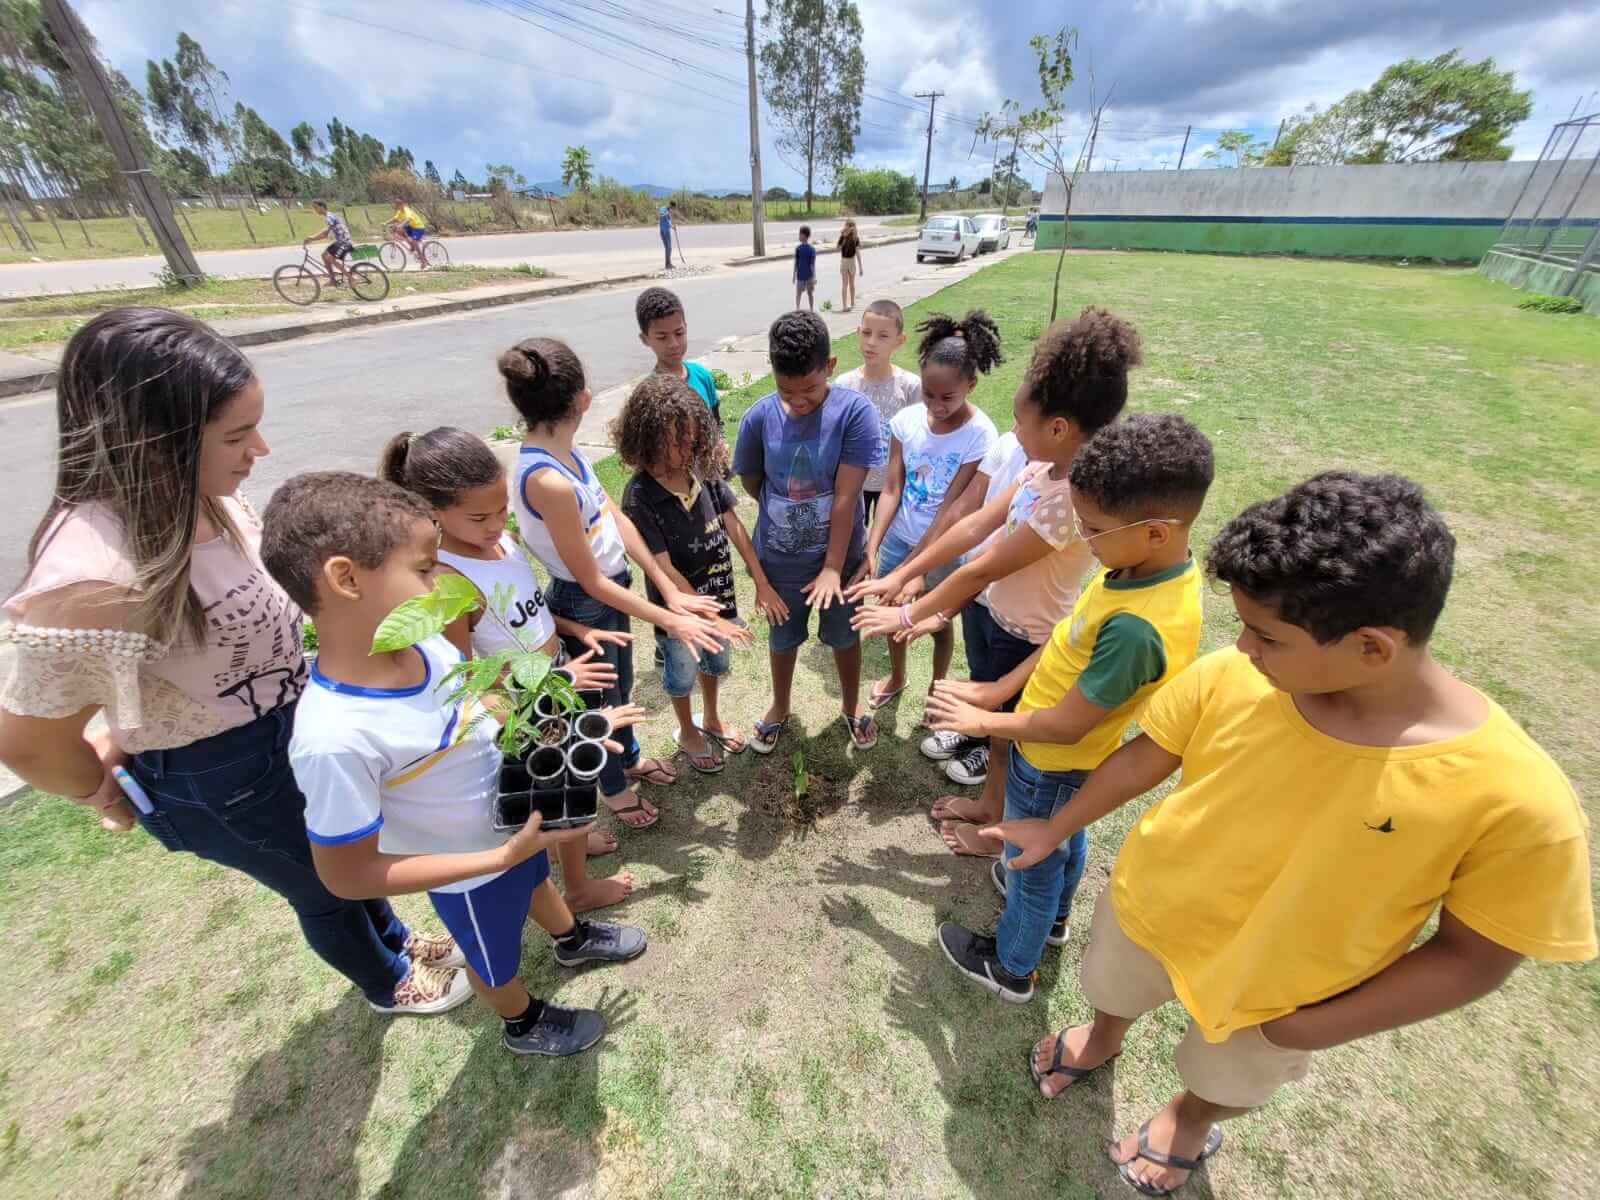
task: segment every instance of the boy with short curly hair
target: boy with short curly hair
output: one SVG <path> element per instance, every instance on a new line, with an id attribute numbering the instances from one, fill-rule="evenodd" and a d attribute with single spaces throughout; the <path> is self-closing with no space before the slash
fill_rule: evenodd
<path id="1" fill-rule="evenodd" d="M 1446 1013 L 1498 989 L 1523 957 L 1574 963 L 1596 956 L 1586 816 L 1562 771 L 1497 703 L 1452 675 L 1430 653 L 1429 642 L 1450 586 L 1455 540 L 1418 485 L 1398 476 L 1333 471 L 1249 508 L 1221 530 L 1206 559 L 1210 576 L 1228 586 L 1242 627 L 1235 646 L 1204 657 L 1160 691 L 1140 718 L 1143 733 L 1112 754 L 1053 820 L 1006 822 L 994 830 L 1020 849 L 1009 865 L 1034 862 L 1076 831 L 1182 770 L 1179 786 L 1142 815 L 1130 830 L 1095 912 L 1080 979 L 1094 1019 L 1035 1044 L 1029 1072 L 1047 1098 L 1115 1058 L 1136 1018 L 1176 997 L 1192 1018 L 1175 1060 L 1185 1090 L 1110 1153 L 1125 1178 L 1146 1195 L 1167 1195 L 1222 1144 L 1218 1123 L 1266 1103 L 1280 1085 L 1305 1075 L 1313 1052 Z M 1419 945 L 1414 939 L 1437 911 L 1438 931 Z"/>

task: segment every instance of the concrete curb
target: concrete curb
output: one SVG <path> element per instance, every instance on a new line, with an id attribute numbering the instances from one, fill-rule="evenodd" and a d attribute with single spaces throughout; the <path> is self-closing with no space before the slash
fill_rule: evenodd
<path id="1" fill-rule="evenodd" d="M 309 321 L 228 335 L 228 340 L 241 347 L 271 344 L 315 335 L 402 321 L 422 319 L 575 294 L 615 286 L 634 284 L 654 278 L 656 273 L 649 272 L 486 296 L 471 297 L 404 309 L 393 309 L 323 321 Z M 0 400 L 53 388 L 56 381 L 56 369 L 51 367 L 32 373 L 0 379 Z"/>
<path id="2" fill-rule="evenodd" d="M 770 262 L 791 260 L 794 256 L 792 251 L 767 255 L 758 257 L 752 256 L 726 261 L 724 265 L 731 267 L 741 267 Z M 921 233 L 914 233 L 907 235 L 898 235 L 880 238 L 870 241 L 863 241 L 860 246 L 864 249 L 873 248 L 917 240 Z M 830 248 L 818 248 L 818 256 L 838 254 L 837 246 Z"/>

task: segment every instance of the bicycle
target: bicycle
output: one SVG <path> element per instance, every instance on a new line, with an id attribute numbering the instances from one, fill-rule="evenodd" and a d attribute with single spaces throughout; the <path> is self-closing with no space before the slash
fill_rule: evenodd
<path id="1" fill-rule="evenodd" d="M 379 262 L 387 271 L 405 271 L 415 253 L 421 256 L 420 261 L 427 267 L 441 268 L 450 266 L 449 252 L 443 242 L 436 238 L 430 238 L 420 243 L 414 243 L 399 231 L 392 222 L 386 225 L 386 236 L 378 251 Z"/>
<path id="2" fill-rule="evenodd" d="M 332 280 L 319 256 L 314 256 L 309 246 L 303 248 L 302 263 L 281 265 L 273 274 L 273 284 L 279 295 L 287 302 L 301 307 L 313 304 L 319 299 L 324 276 Z M 360 299 L 372 302 L 383 300 L 390 292 L 390 281 L 387 272 L 369 262 L 346 259 L 345 274 L 354 295 Z"/>

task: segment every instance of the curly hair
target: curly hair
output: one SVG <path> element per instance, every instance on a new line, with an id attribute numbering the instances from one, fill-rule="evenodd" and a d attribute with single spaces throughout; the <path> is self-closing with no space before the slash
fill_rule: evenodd
<path id="1" fill-rule="evenodd" d="M 650 287 L 641 292 L 636 301 L 635 314 L 641 333 L 648 333 L 650 324 L 655 321 L 685 314 L 683 304 L 675 293 L 663 287 Z"/>
<path id="2" fill-rule="evenodd" d="M 916 331 L 925 334 L 918 348 L 919 363 L 925 367 L 932 363 L 955 367 L 969 381 L 975 382 L 980 372 L 985 374 L 1004 361 L 998 324 L 982 310 L 972 310 L 960 322 L 945 314 L 936 313 L 916 326 Z"/>
<path id="3" fill-rule="evenodd" d="M 418 494 L 435 509 L 450 509 L 466 491 L 497 482 L 505 477 L 506 470 L 491 448 L 478 436 L 455 427 L 440 427 L 421 435 L 404 432 L 395 435 L 384 448 L 379 461 L 378 476 Z"/>
<path id="4" fill-rule="evenodd" d="M 1037 342 L 1022 383 L 1045 417 L 1066 417 L 1089 436 L 1110 424 L 1123 411 L 1128 393 L 1128 371 L 1142 361 L 1141 338 L 1130 324 L 1100 307 L 1088 306 L 1073 320 L 1063 319 L 1050 326 Z"/>
<path id="5" fill-rule="evenodd" d="M 683 380 L 664 374 L 651 374 L 635 387 L 620 413 L 611 423 L 610 432 L 619 459 L 633 470 L 649 472 L 663 463 L 667 449 L 688 442 L 690 450 L 688 469 L 703 479 L 721 478 L 726 469 L 726 446 L 703 399 Z"/>
<path id="6" fill-rule="evenodd" d="M 1212 444 L 1199 429 L 1178 415 L 1139 413 L 1103 429 L 1088 440 L 1073 459 L 1069 477 L 1073 491 L 1084 495 L 1109 514 L 1134 520 L 1150 517 L 1178 517 L 1189 523 L 1198 514 L 1215 475 Z"/>
<path id="7" fill-rule="evenodd" d="M 388 481 L 351 472 L 324 471 L 299 474 L 278 487 L 264 511 L 260 552 L 264 568 L 302 610 L 314 616 L 320 607 L 317 584 L 324 564 L 332 557 L 345 556 L 366 569 L 376 569 L 413 534 L 417 521 L 432 523 L 432 510 L 421 496 Z"/>
<path id="8" fill-rule="evenodd" d="M 552 338 L 534 337 L 523 340 L 501 354 L 497 362 L 498 369 L 505 381 L 509 398 L 529 429 L 559 424 L 575 415 L 578 397 L 586 386 L 585 372 L 577 356 L 564 342 Z"/>
<path id="9" fill-rule="evenodd" d="M 781 315 L 769 328 L 769 354 L 774 374 L 790 378 L 802 377 L 826 369 L 831 353 L 831 340 L 825 320 L 814 312 L 798 310 Z"/>
<path id="10" fill-rule="evenodd" d="M 1307 630 L 1320 643 L 1329 644 L 1362 627 L 1400 628 L 1415 645 L 1428 641 L 1443 609 L 1452 577 L 1455 540 L 1442 518 L 1427 502 L 1422 487 L 1404 477 L 1329 470 L 1277 497 L 1251 506 L 1228 523 L 1211 543 L 1206 562 L 1208 574 L 1274 609 L 1284 621 Z"/>

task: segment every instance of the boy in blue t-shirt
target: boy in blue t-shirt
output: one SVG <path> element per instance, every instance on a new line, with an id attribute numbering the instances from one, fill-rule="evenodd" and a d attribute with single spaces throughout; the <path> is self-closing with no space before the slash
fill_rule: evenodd
<path id="1" fill-rule="evenodd" d="M 878 412 L 865 395 L 829 384 L 835 361 L 826 324 L 816 313 L 796 311 L 777 318 L 769 332 L 769 352 L 778 390 L 756 402 L 740 421 L 732 469 L 760 505 L 754 542 L 762 568 L 788 610 L 788 618 L 771 626 L 769 644 L 774 700 L 764 717 L 756 722 L 750 745 L 760 754 L 772 753 L 788 720 L 796 655 L 808 636 L 808 608 L 819 610 L 818 638 L 834 651 L 845 722 L 857 749 L 875 746 L 878 734 L 872 717 L 859 711 L 861 650 L 851 617 L 858 605 L 845 599 L 843 589 L 864 573 L 866 536 L 862 488 L 868 470 L 881 461 Z"/>
<path id="2" fill-rule="evenodd" d="M 685 381 L 705 402 L 711 413 L 719 438 L 724 438 L 719 396 L 711 371 L 699 363 L 685 362 L 688 336 L 685 313 L 681 300 L 674 292 L 662 287 L 649 287 L 638 296 L 635 307 L 641 342 L 655 354 L 657 372 Z"/>
<path id="3" fill-rule="evenodd" d="M 793 280 L 796 290 L 795 308 L 800 308 L 802 298 L 806 299 L 811 310 L 815 311 L 816 249 L 810 242 L 811 232 L 810 226 L 801 226 L 799 230 L 800 243 L 796 246 L 794 263 Z"/>
<path id="4" fill-rule="evenodd" d="M 502 761 L 496 720 L 466 703 L 449 704 L 441 681 L 462 655 L 442 634 L 394 652 L 371 652 L 376 629 L 398 604 L 430 591 L 439 537 L 427 501 L 392 483 L 347 472 L 313 472 L 294 477 L 277 489 L 265 513 L 261 554 L 267 571 L 317 624 L 321 647 L 297 715 L 288 755 L 305 801 L 306 829 L 317 874 L 336 896 L 367 899 L 425 892 L 456 941 L 473 991 L 503 1019 L 505 1048 L 519 1055 L 565 1056 L 586 1050 L 604 1035 L 604 1017 L 594 1010 L 569 1009 L 531 996 L 520 977 L 524 925 L 530 916 L 554 937 L 556 963 L 624 962 L 645 952 L 645 936 L 638 928 L 576 919 L 550 881 L 547 847 L 586 836 L 590 826 L 543 831 L 538 815 L 510 836 L 494 829 L 492 814 Z M 615 727 L 633 723 L 640 710 L 609 709 Z"/>

